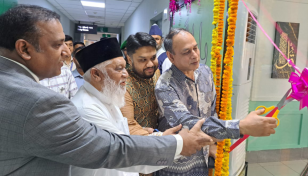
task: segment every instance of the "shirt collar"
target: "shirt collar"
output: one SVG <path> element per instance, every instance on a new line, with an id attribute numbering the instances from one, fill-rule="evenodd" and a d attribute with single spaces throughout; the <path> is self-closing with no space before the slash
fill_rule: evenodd
<path id="1" fill-rule="evenodd" d="M 37 83 L 39 83 L 39 78 L 30 70 L 28 68 L 22 64 L 11 59 L 7 58 L 3 56 L 0 57 L 4 57 L 2 58 L 6 59 L 17 64 L 26 70 L 30 73 Z"/>
<path id="2" fill-rule="evenodd" d="M 81 76 L 79 72 L 78 72 L 76 68 L 73 72 L 72 70 L 72 76 L 73 74 L 74 78 L 79 77 L 83 78 L 83 76 Z"/>
<path id="3" fill-rule="evenodd" d="M 65 61 L 63 61 L 64 65 L 65 65 L 70 66 L 73 62 L 73 57 L 71 56 L 70 64 L 68 65 L 67 65 Z"/>
<path id="4" fill-rule="evenodd" d="M 165 52 L 165 51 L 162 46 L 157 52 L 157 57 L 161 55 L 161 54 Z"/>
<path id="5" fill-rule="evenodd" d="M 93 86 L 88 82 L 86 81 L 84 81 L 83 87 L 90 93 L 104 104 L 109 104 L 110 106 L 110 101 L 109 103 L 106 96 L 105 96 Z"/>
<path id="6" fill-rule="evenodd" d="M 191 80 L 192 81 L 190 78 L 189 78 L 180 70 L 173 64 L 172 64 L 171 68 L 173 75 L 174 78 L 178 80 L 176 81 L 182 82 L 186 80 L 187 79 Z M 195 81 L 193 82 L 197 82 L 197 80 L 199 76 L 200 73 L 199 68 L 194 71 Z"/>

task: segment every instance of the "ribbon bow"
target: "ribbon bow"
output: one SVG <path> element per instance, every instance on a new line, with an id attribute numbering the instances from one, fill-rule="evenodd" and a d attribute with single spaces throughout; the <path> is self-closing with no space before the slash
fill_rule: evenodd
<path id="1" fill-rule="evenodd" d="M 291 82 L 292 92 L 290 96 L 300 102 L 300 106 L 299 108 L 300 110 L 305 107 L 308 107 L 308 90 L 307 92 L 308 86 L 308 70 L 306 67 L 302 72 L 300 77 L 299 75 L 293 72 L 292 72 L 289 79 L 290 84 Z"/>

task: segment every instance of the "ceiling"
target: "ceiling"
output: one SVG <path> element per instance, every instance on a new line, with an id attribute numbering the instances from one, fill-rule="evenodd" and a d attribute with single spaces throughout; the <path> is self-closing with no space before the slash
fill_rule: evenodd
<path id="1" fill-rule="evenodd" d="M 99 2 L 105 2 L 105 8 L 90 7 L 84 6 L 81 4 L 80 0 L 46 0 L 49 2 L 66 16 L 71 20 L 77 23 L 80 21 L 82 23 L 94 23 L 99 26 L 119 28 L 119 27 L 124 26 L 124 24 L 143 0 L 86 0 L 84 1 Z"/>

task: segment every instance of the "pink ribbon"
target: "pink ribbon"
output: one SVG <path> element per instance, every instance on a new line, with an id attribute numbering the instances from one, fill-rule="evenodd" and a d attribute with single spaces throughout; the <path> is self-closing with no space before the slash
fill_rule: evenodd
<path id="1" fill-rule="evenodd" d="M 294 63 L 289 59 L 281 51 L 273 41 L 268 35 L 263 28 L 256 19 L 248 7 L 243 0 L 241 0 L 253 19 L 261 30 L 269 40 L 274 46 L 289 63 L 300 75 L 296 74 L 297 73 L 292 72 L 290 76 L 289 81 L 291 84 L 292 89 L 292 93 L 289 95 L 293 98 L 300 102 L 300 106 L 299 108 L 300 110 L 305 107 L 307 107 L 308 109 L 308 68 L 305 68 L 301 73 L 298 67 L 296 67 Z M 235 142 L 230 148 L 230 149 L 229 153 L 235 149 L 235 148 L 249 137 L 249 135 L 244 135 L 244 137 Z M 277 106 L 276 108 L 272 110 L 269 114 L 266 115 L 266 117 L 272 117 L 278 108 Z"/>
<path id="2" fill-rule="evenodd" d="M 300 102 L 300 106 L 299 108 L 300 110 L 305 107 L 308 107 L 308 90 L 307 92 L 308 84 L 308 70 L 306 67 L 302 72 L 300 76 L 297 74 L 293 72 L 292 72 L 290 76 L 289 81 L 291 84 L 292 90 L 291 97 L 299 101 Z"/>

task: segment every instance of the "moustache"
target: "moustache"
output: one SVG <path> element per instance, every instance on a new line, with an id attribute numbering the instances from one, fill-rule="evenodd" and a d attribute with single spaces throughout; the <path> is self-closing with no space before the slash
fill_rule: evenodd
<path id="1" fill-rule="evenodd" d="M 156 67 L 152 66 L 154 67 L 149 67 L 143 70 L 145 71 L 150 69 L 154 69 L 154 70 L 158 67 Z"/>

